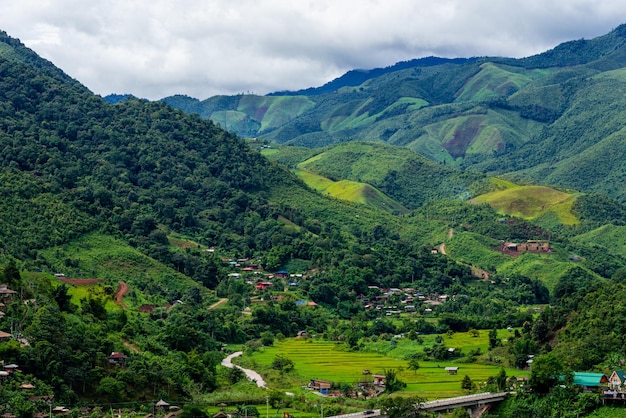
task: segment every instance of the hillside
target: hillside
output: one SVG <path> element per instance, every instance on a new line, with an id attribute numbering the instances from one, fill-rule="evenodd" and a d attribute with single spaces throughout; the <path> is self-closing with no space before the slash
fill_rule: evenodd
<path id="1" fill-rule="evenodd" d="M 352 71 L 321 87 L 295 92 L 274 93 L 265 97 L 252 96 L 214 97 L 203 101 L 177 96 L 164 99 L 167 103 L 214 120 L 222 126 L 243 136 L 254 137 L 277 143 L 317 148 L 350 141 L 384 142 L 407 147 L 435 162 L 511 178 L 516 181 L 605 193 L 621 201 L 626 198 L 620 175 L 624 170 L 622 119 L 624 108 L 625 26 L 620 26 L 608 34 L 594 39 L 567 42 L 541 54 L 521 59 L 487 57 L 452 60 L 429 58 L 404 62 L 382 69 Z"/>

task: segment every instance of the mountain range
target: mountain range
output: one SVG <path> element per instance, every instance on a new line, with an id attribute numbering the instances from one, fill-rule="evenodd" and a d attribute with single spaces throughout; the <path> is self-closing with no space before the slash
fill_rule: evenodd
<path id="1" fill-rule="evenodd" d="M 424 58 L 398 63 L 386 68 L 352 71 L 320 87 L 291 92 L 278 92 L 263 96 L 252 95 L 216 96 L 201 101 L 187 96 L 173 96 L 162 99 L 165 103 L 212 120 L 228 131 L 278 144 L 316 148 L 352 141 L 380 142 L 406 147 L 433 161 L 451 166 L 508 178 L 514 181 L 605 193 L 621 201 L 626 200 L 626 190 L 623 186 L 626 167 L 624 132 L 624 112 L 626 104 L 626 26 L 622 25 L 604 36 L 567 42 L 541 54 L 521 59 L 486 57 L 463 59 Z"/>

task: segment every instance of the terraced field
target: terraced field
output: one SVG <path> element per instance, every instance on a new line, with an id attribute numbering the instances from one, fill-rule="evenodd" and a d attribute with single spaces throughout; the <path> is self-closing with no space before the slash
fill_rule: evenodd
<path id="1" fill-rule="evenodd" d="M 385 355 L 373 352 L 356 352 L 348 351 L 343 344 L 311 339 L 287 339 L 275 342 L 273 347 L 268 347 L 252 356 L 253 361 L 262 367 L 269 367 L 277 355 L 283 356 L 293 361 L 296 373 L 302 378 L 302 384 L 307 384 L 310 379 L 320 379 L 340 383 L 355 384 L 362 381 L 372 381 L 371 376 L 362 372 L 367 369 L 373 374 L 384 374 L 386 370 L 394 369 L 400 380 L 407 384 L 406 389 L 402 391 L 402 395 L 417 395 L 430 400 L 456 396 L 464 394 L 461 388 L 461 381 L 466 374 L 475 382 L 484 382 L 491 376 L 497 375 L 500 370 L 500 366 L 472 363 L 465 363 L 460 359 L 445 361 L 420 361 L 420 368 L 415 371 L 408 369 L 408 361 L 402 358 L 395 358 L 392 353 Z M 473 346 L 483 346 L 482 339 L 487 339 L 487 332 L 483 332 L 481 337 L 470 339 L 457 338 L 460 347 L 466 339 Z M 414 344 L 414 351 L 421 351 L 423 348 L 412 342 L 406 341 L 400 352 L 405 353 L 410 349 L 409 345 Z M 526 376 L 528 372 L 505 368 L 508 376 Z M 445 367 L 460 367 L 457 375 L 451 375 L 445 371 Z"/>

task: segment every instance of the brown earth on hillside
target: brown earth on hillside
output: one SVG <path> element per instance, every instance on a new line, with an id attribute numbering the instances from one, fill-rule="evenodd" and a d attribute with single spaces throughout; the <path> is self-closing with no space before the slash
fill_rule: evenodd
<path id="1" fill-rule="evenodd" d="M 123 302 L 123 298 L 125 294 L 127 294 L 129 290 L 129 286 L 125 283 L 119 280 L 118 284 L 119 286 L 115 296 L 115 300 L 118 305 L 124 309 L 127 309 Z"/>
<path id="2" fill-rule="evenodd" d="M 94 285 L 103 281 L 103 279 L 92 278 L 86 279 L 72 279 L 64 277 L 58 277 L 58 281 L 59 280 L 65 283 L 80 286 L 90 286 Z"/>

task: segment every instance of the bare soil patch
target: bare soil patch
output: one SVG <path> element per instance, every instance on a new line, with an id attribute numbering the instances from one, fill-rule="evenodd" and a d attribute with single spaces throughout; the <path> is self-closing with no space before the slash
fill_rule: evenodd
<path id="1" fill-rule="evenodd" d="M 115 300 L 118 305 L 124 309 L 127 309 L 123 302 L 123 297 L 128 293 L 129 289 L 129 287 L 125 282 L 119 281 L 118 284 L 119 286 L 117 291 L 115 295 Z"/>
<path id="2" fill-rule="evenodd" d="M 59 278 L 59 280 L 65 283 L 80 286 L 92 286 L 96 284 L 100 283 L 104 280 L 102 279 L 93 278 L 83 279 L 74 279 L 62 277 Z"/>

